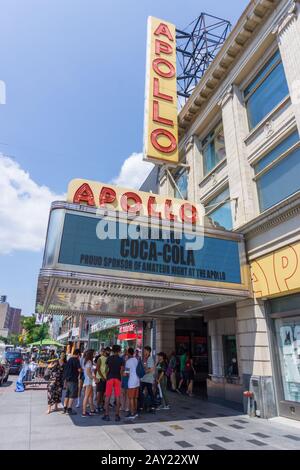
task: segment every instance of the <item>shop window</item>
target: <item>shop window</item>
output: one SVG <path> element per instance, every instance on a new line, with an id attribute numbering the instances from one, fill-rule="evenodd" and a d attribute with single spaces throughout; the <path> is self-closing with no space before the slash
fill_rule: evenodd
<path id="1" fill-rule="evenodd" d="M 227 230 L 232 230 L 233 226 L 232 217 L 229 189 L 229 188 L 220 193 L 215 198 L 211 199 L 205 207 L 205 211 L 207 216 L 212 219 L 212 221 Z"/>
<path id="2" fill-rule="evenodd" d="M 282 62 L 279 50 L 276 51 L 276 52 L 268 61 L 244 91 L 244 95 L 248 116 L 249 125 L 250 129 L 254 128 L 258 123 L 280 103 L 289 93 L 288 87 Z"/>
<path id="3" fill-rule="evenodd" d="M 300 181 L 298 176 L 300 172 L 300 144 L 297 130 L 284 140 L 265 156 L 254 167 L 258 193 L 260 209 L 262 212 L 288 197 L 300 189 Z"/>
<path id="4" fill-rule="evenodd" d="M 226 378 L 231 378 L 238 377 L 239 373 L 238 371 L 237 350 L 236 336 L 232 335 L 223 336 L 223 341 L 224 363 L 224 368 Z"/>
<path id="5" fill-rule="evenodd" d="M 180 169 L 174 176 L 174 181 L 176 182 L 176 186 L 174 188 L 174 197 L 180 199 L 188 199 L 188 173 L 186 169 Z"/>
<path id="6" fill-rule="evenodd" d="M 202 141 L 203 165 L 204 176 L 214 169 L 220 162 L 226 158 L 226 154 L 225 145 L 223 125 L 221 122 L 206 138 Z"/>
<path id="7" fill-rule="evenodd" d="M 300 317 L 295 317 L 275 320 L 276 340 L 279 353 L 279 361 L 280 373 L 282 381 L 284 400 L 300 403 Z"/>

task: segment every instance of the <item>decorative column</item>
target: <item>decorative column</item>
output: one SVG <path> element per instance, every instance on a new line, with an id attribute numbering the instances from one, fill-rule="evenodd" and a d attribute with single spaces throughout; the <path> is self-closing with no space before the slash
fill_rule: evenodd
<path id="1" fill-rule="evenodd" d="M 186 164 L 189 166 L 188 173 L 188 199 L 191 201 L 199 202 L 200 195 L 199 192 L 199 183 L 201 179 L 202 175 L 202 167 L 201 160 L 200 143 L 198 137 L 194 135 L 188 139 L 185 145 Z"/>
<path id="2" fill-rule="evenodd" d="M 294 0 L 286 13 L 280 20 L 273 32 L 277 37 L 278 42 L 284 68 L 290 93 L 292 105 L 294 108 L 294 112 L 299 132 L 300 132 L 300 53 L 299 55 L 300 47 L 300 16 L 299 18 L 300 5 L 299 0 Z"/>
<path id="3" fill-rule="evenodd" d="M 255 217 L 254 194 L 252 176 L 252 170 L 248 162 L 245 147 L 244 140 L 248 132 L 248 128 L 246 111 L 242 102 L 240 90 L 233 84 L 226 92 L 220 103 L 222 110 L 222 114 L 226 151 L 228 174 L 232 213 L 233 219 L 233 225 L 235 229 Z"/>

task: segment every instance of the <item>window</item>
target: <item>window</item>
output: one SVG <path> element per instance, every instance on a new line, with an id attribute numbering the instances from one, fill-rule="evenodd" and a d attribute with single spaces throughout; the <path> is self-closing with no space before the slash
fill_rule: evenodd
<path id="1" fill-rule="evenodd" d="M 300 323 L 300 319 L 298 315 L 297 317 L 285 318 L 275 320 L 276 340 L 279 353 L 279 363 L 282 382 L 284 399 L 290 401 L 300 403 Z"/>
<path id="2" fill-rule="evenodd" d="M 275 108 L 277 104 L 285 98 L 289 93 L 288 87 L 283 67 L 279 50 L 277 50 L 275 54 L 268 61 L 253 80 L 244 91 L 244 96 L 247 109 L 250 129 L 252 129 L 270 112 Z"/>
<path id="3" fill-rule="evenodd" d="M 209 201 L 205 208 L 206 215 L 212 219 L 212 221 L 223 227 L 227 230 L 231 230 L 233 228 L 230 199 L 229 188 L 222 192 L 217 196 Z"/>
<path id="4" fill-rule="evenodd" d="M 204 175 L 208 174 L 218 163 L 225 159 L 226 155 L 224 135 L 223 126 L 221 122 L 202 142 L 203 152 L 203 163 Z"/>
<path id="5" fill-rule="evenodd" d="M 254 166 L 260 207 L 260 211 L 264 211 L 288 197 L 300 189 L 300 181 L 298 176 L 300 171 L 300 145 L 298 132 L 296 131 L 284 140 L 265 156 Z"/>
<path id="6" fill-rule="evenodd" d="M 182 199 L 182 198 L 187 199 L 188 197 L 188 174 L 186 169 L 182 169 L 174 175 L 174 180 L 176 183 L 176 185 L 174 189 L 174 194 L 175 198 Z"/>
<path id="7" fill-rule="evenodd" d="M 229 378 L 232 377 L 238 377 L 239 373 L 238 368 L 237 353 L 237 349 L 236 336 L 232 335 L 224 335 L 223 338 L 224 363 L 225 376 Z"/>

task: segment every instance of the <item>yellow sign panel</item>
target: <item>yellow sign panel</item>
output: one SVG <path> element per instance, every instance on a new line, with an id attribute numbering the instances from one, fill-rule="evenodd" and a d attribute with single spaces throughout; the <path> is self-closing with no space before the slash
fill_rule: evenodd
<path id="1" fill-rule="evenodd" d="M 153 161 L 156 163 L 178 163 L 178 124 L 177 93 L 176 68 L 176 34 L 174 25 L 159 19 L 152 17 L 148 17 L 147 57 L 145 105 L 144 144 L 144 159 Z"/>
<path id="2" fill-rule="evenodd" d="M 300 242 L 297 242 L 250 262 L 254 295 L 258 298 L 277 296 L 287 294 L 294 292 L 300 292 Z"/>
<path id="3" fill-rule="evenodd" d="M 105 184 L 93 181 L 78 179 L 74 179 L 69 183 L 67 197 L 67 202 L 103 208 L 109 210 L 124 212 L 133 215 L 138 215 L 156 218 L 168 221 L 178 222 L 182 222 L 194 225 L 203 225 L 204 210 L 203 206 L 180 199 L 173 198 L 135 190 L 117 187 L 109 184 Z"/>

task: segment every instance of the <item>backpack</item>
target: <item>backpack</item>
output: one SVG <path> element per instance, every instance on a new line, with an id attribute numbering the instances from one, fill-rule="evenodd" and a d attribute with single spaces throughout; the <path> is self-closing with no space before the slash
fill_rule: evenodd
<path id="1" fill-rule="evenodd" d="M 138 364 L 136 368 L 136 373 L 139 379 L 143 378 L 145 374 L 145 370 L 141 360 L 139 358 L 138 363 Z"/>

